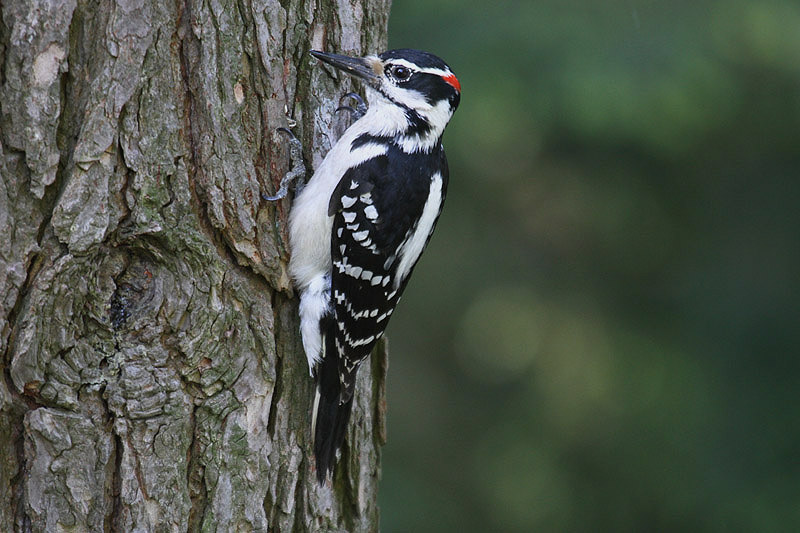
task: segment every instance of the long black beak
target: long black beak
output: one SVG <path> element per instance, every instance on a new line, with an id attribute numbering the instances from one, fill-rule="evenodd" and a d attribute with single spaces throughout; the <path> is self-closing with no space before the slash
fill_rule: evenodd
<path id="1" fill-rule="evenodd" d="M 312 50 L 310 54 L 322 61 L 353 76 L 363 79 L 372 85 L 378 85 L 380 78 L 379 74 L 374 70 L 372 62 L 364 58 L 355 58 L 348 56 L 338 54 L 328 53 Z"/>

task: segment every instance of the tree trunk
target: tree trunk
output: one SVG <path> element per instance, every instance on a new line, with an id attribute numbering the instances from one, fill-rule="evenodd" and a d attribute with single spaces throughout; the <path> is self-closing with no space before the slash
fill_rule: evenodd
<path id="1" fill-rule="evenodd" d="M 310 429 L 313 389 L 298 333 L 297 303 L 286 272 L 288 199 L 272 205 L 260 199 L 262 191 L 272 194 L 288 165 L 286 139 L 273 133 L 292 116 L 312 168 L 342 130 L 346 114 L 333 112 L 350 82 L 315 64 L 306 51 L 317 48 L 360 54 L 379 51 L 385 47 L 389 0 L 329 0 L 325 2 L 278 1 L 3 0 L 0 33 L 0 350 L 0 531 L 373 531 L 378 529 L 377 489 L 380 447 L 385 440 L 384 409 L 385 345 L 362 370 L 349 434 L 333 482 L 321 487 L 315 481 Z"/>

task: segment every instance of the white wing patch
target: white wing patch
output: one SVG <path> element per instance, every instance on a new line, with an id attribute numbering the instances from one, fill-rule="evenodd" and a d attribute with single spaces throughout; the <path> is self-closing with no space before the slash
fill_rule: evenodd
<path id="1" fill-rule="evenodd" d="M 436 173 L 432 178 L 428 197 L 424 206 L 422 214 L 416 226 L 406 237 L 399 250 L 399 260 L 394 281 L 394 288 L 397 289 L 413 267 L 420 256 L 432 232 L 442 204 L 442 177 L 440 173 Z"/>

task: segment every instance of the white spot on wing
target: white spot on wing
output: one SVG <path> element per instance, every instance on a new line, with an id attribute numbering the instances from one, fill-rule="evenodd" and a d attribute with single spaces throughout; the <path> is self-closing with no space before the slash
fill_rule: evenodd
<path id="1" fill-rule="evenodd" d="M 367 218 L 374 221 L 378 218 L 378 214 L 377 209 L 373 206 L 375 205 L 369 205 L 364 209 L 364 213 Z"/>
<path id="2" fill-rule="evenodd" d="M 351 197 L 347 196 L 342 196 L 341 201 L 342 201 L 342 205 L 345 209 L 349 208 L 356 202 L 356 198 Z"/>
<path id="3" fill-rule="evenodd" d="M 362 267 L 354 266 L 348 266 L 345 272 L 347 274 L 355 278 L 359 278 L 360 277 L 363 270 L 363 268 Z"/>
<path id="4" fill-rule="evenodd" d="M 345 331 L 345 340 L 350 346 L 355 348 L 361 346 L 367 345 L 375 340 L 375 336 L 373 335 L 364 339 L 352 339 Z"/>

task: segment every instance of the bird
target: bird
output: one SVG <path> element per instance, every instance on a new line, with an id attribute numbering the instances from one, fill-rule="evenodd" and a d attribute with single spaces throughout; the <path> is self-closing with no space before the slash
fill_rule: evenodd
<path id="1" fill-rule="evenodd" d="M 428 52 L 411 49 L 394 49 L 375 55 L 356 57 L 313 50 L 309 53 L 322 62 L 361 81 L 369 104 L 346 130 L 328 152 L 306 184 L 296 192 L 289 214 L 289 273 L 300 294 L 300 331 L 309 369 L 317 384 L 312 417 L 316 474 L 321 485 L 333 473 L 337 454 L 343 445 L 352 408 L 357 370 L 381 337 L 440 216 L 447 189 L 449 172 L 442 141 L 444 130 L 460 103 L 461 87 L 458 78 L 443 60 Z"/>

